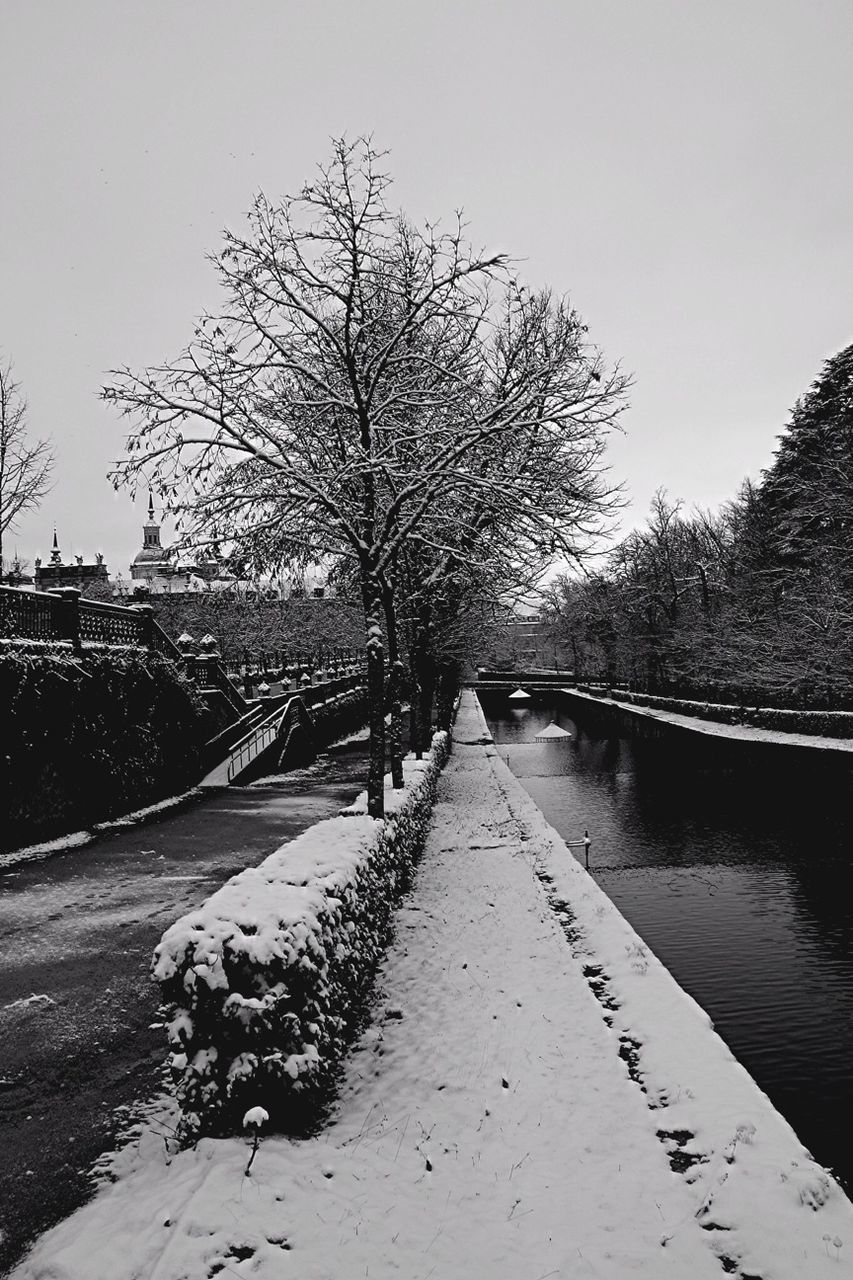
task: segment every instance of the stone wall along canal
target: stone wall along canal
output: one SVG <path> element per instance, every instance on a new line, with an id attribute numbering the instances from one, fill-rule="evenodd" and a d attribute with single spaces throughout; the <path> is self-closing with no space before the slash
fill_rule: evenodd
<path id="1" fill-rule="evenodd" d="M 503 694 L 479 694 L 499 751 L 552 825 L 568 840 L 578 839 L 587 826 L 593 839 L 589 871 L 683 987 L 707 1010 L 719 1032 L 819 1161 L 831 1168 L 849 1193 L 853 1188 L 853 914 L 848 884 L 853 838 L 850 798 L 853 769 L 811 748 L 786 764 L 784 754 L 727 750 L 719 738 L 709 751 L 696 734 L 635 735 L 593 713 L 584 724 L 578 705 L 557 693 L 536 696 L 520 711 Z M 571 732 L 572 738 L 536 744 L 535 734 L 553 720 Z"/>

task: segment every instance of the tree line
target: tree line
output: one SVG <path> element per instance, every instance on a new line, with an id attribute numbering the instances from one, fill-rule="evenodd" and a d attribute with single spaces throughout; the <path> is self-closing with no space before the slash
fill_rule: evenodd
<path id="1" fill-rule="evenodd" d="M 490 607 L 520 585 L 536 582 L 555 557 L 581 558 L 614 506 L 601 459 L 607 435 L 625 404 L 627 378 L 589 342 L 585 325 L 565 297 L 524 287 L 507 256 L 476 251 L 460 216 L 448 227 L 416 223 L 391 207 L 384 156 L 365 138 L 334 142 L 331 159 L 296 195 L 274 201 L 259 193 L 252 205 L 245 234 L 229 230 L 211 262 L 221 287 L 221 306 L 197 320 L 189 344 L 175 359 L 143 371 L 115 370 L 102 395 L 130 419 L 126 453 L 113 474 L 116 485 L 153 484 L 189 547 L 224 545 L 260 570 L 321 564 L 361 601 L 370 708 L 369 812 L 382 815 L 386 715 L 394 785 L 402 785 L 401 696 L 408 685 L 417 752 L 428 744 L 436 699 L 447 709 L 462 655 Z"/>
<path id="2" fill-rule="evenodd" d="M 716 512 L 688 511 L 662 491 L 656 493 L 647 523 L 620 543 L 600 571 L 560 578 L 550 596 L 551 627 L 579 676 L 624 683 L 645 691 L 719 702 L 816 709 L 853 709 L 853 346 L 848 346 L 826 362 L 819 377 L 794 407 L 770 465 L 758 482 L 746 481 L 737 496 Z"/>

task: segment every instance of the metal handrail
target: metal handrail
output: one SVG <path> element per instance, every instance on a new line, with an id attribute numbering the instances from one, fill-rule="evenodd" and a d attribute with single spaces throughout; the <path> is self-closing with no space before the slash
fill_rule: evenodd
<path id="1" fill-rule="evenodd" d="M 242 744 L 233 750 L 229 758 L 227 773 L 228 783 L 261 753 L 277 735 L 285 712 L 280 715 L 276 714 L 259 726 L 243 740 Z"/>
<path id="2" fill-rule="evenodd" d="M 234 745 L 229 754 L 226 774 L 228 783 L 261 753 L 275 738 L 287 718 L 301 707 L 305 715 L 310 720 L 307 694 L 311 696 L 311 705 L 326 701 L 325 693 L 345 681 L 332 680 L 299 692 L 293 691 L 284 704 L 277 708 L 259 724 L 255 726 Z"/>
<path id="3" fill-rule="evenodd" d="M 292 697 L 284 706 L 284 708 L 277 708 L 256 725 L 241 739 L 236 743 L 232 749 L 232 753 L 240 750 L 251 742 L 252 739 L 262 730 L 282 715 L 292 700 Z M 294 694 L 293 697 L 298 696 Z"/>

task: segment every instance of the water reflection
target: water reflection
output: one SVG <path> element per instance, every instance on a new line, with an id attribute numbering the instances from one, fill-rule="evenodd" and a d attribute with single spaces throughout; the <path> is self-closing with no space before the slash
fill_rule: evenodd
<path id="1" fill-rule="evenodd" d="M 815 767 L 784 770 L 778 760 L 760 764 L 728 761 L 718 750 L 710 761 L 685 738 L 675 744 L 610 736 L 573 721 L 559 704 L 536 699 L 521 712 L 508 707 L 504 696 L 480 696 L 499 751 L 550 822 L 567 839 L 576 839 L 587 827 L 593 839 L 589 867 L 604 889 L 678 980 L 710 1014 L 717 1029 L 820 1161 L 832 1167 L 847 1187 L 853 1187 L 853 1121 L 850 1104 L 853 1021 L 853 928 L 847 882 L 853 832 L 849 811 L 850 775 L 833 769 L 815 752 Z M 572 738 L 537 744 L 534 737 L 552 720 L 571 733 Z"/>

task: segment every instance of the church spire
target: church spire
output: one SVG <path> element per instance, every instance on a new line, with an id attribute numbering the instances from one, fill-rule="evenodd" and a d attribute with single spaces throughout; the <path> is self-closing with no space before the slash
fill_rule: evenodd
<path id="1" fill-rule="evenodd" d="M 155 517 L 153 494 L 153 490 L 149 487 L 148 519 L 143 529 L 143 549 L 148 549 L 155 548 L 162 553 L 162 549 L 160 541 L 160 526 Z"/>
<path id="2" fill-rule="evenodd" d="M 54 524 L 53 545 L 51 553 L 51 564 L 61 564 L 61 556 L 59 548 L 56 526 Z"/>

